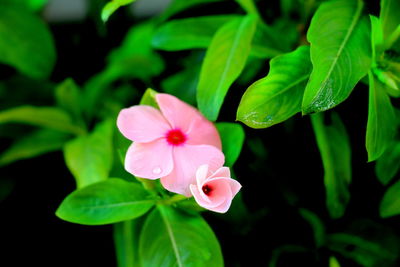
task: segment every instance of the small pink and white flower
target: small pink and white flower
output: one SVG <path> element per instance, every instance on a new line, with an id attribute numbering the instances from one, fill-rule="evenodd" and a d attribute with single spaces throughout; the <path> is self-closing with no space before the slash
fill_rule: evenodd
<path id="1" fill-rule="evenodd" d="M 150 179 L 156 179 L 161 178 L 161 183 L 167 190 L 187 196 L 192 196 L 188 186 L 195 182 L 196 171 L 201 164 L 208 164 L 211 170 L 216 170 L 224 164 L 224 156 L 221 150 L 221 142 L 218 132 L 213 124 L 194 108 L 171 95 L 165 94 L 157 94 L 155 98 L 160 110 L 147 105 L 139 105 L 124 109 L 119 114 L 116 124 L 123 135 L 134 142 L 128 149 L 125 160 L 125 170 L 138 177 Z"/>
<path id="2" fill-rule="evenodd" d="M 199 167 L 196 173 L 196 180 L 197 184 L 191 184 L 190 189 L 196 201 L 200 206 L 209 210 L 221 213 L 225 213 L 229 208 L 231 204 L 232 200 L 241 188 L 241 184 L 235 180 L 230 177 L 230 171 L 228 167 L 224 167 L 220 168 L 213 173 L 210 173 L 209 166 L 207 165 L 203 165 Z"/>

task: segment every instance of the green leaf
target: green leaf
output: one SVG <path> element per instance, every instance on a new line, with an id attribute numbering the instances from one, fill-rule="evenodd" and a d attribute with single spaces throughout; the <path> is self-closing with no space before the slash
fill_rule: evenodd
<path id="1" fill-rule="evenodd" d="M 48 77 L 52 71 L 56 60 L 56 53 L 55 48 L 51 34 L 47 27 L 38 17 L 28 10 L 16 5 L 4 3 L 0 10 L 0 62 L 11 65 L 24 74 L 33 78 L 42 79 Z"/>
<path id="2" fill-rule="evenodd" d="M 148 88 L 143 95 L 140 101 L 140 105 L 146 105 L 154 107 L 158 109 L 159 108 L 155 98 L 158 93 L 158 92 L 150 88 Z"/>
<path id="3" fill-rule="evenodd" d="M 70 116 L 67 113 L 60 109 L 55 107 L 45 107 L 23 106 L 16 107 L 6 110 L 0 112 L 0 124 L 7 123 L 19 123 L 48 128 L 60 131 L 79 135 L 84 133 L 84 129 L 72 123 Z"/>
<path id="4" fill-rule="evenodd" d="M 280 34 L 281 31 L 279 31 L 272 27 L 263 23 L 262 21 L 258 21 L 256 29 L 252 41 L 252 46 L 251 50 L 250 55 L 260 58 L 271 58 L 279 55 L 289 50 L 289 49 L 293 44 L 288 36 L 292 33 L 294 27 L 292 27 L 285 31 L 285 35 L 283 38 Z"/>
<path id="5" fill-rule="evenodd" d="M 339 262 L 335 257 L 331 256 L 329 259 L 329 267 L 340 267 L 340 263 Z"/>
<path id="6" fill-rule="evenodd" d="M 138 252 L 140 232 L 141 231 L 145 216 L 143 216 L 132 220 L 128 220 L 118 223 L 114 224 L 114 230 L 113 234 L 115 243 L 116 255 L 118 267 L 135 267 L 140 266 L 139 256 Z"/>
<path id="7" fill-rule="evenodd" d="M 225 156 L 225 166 L 232 167 L 234 163 L 235 163 L 241 152 L 245 137 L 244 131 L 241 125 L 236 123 L 221 122 L 215 125 L 220 135 L 222 143 L 222 149 Z"/>
<path id="8" fill-rule="evenodd" d="M 255 82 L 247 89 L 240 102 L 237 113 L 237 120 L 238 120 L 253 128 L 265 128 L 284 121 L 301 111 L 301 103 L 304 91 L 312 68 L 309 56 L 309 47 L 303 45 L 293 52 L 273 58 L 270 62 L 270 70 L 267 76 Z"/>
<path id="9" fill-rule="evenodd" d="M 371 71 L 369 74 L 369 101 L 368 118 L 366 136 L 366 146 L 368 154 L 368 162 L 373 161 L 379 158 L 385 151 L 389 144 L 393 141 L 395 130 L 396 120 L 394 111 L 389 98 L 383 88 L 381 83 L 374 78 L 374 77 Z"/>
<path id="10" fill-rule="evenodd" d="M 397 31 L 399 30 L 400 20 L 399 12 L 400 8 L 400 1 L 396 0 L 381 0 L 380 2 L 381 6 L 380 13 L 380 18 L 382 22 L 382 26 L 383 36 L 385 43 L 385 48 L 387 49 L 391 47 L 391 46 L 394 42 L 394 40 L 390 40 L 393 38 L 392 35 L 397 29 Z"/>
<path id="11" fill-rule="evenodd" d="M 109 18 L 119 7 L 123 6 L 128 5 L 136 1 L 137 0 L 112 0 L 106 4 L 103 8 L 101 13 L 101 17 L 104 23 L 105 22 L 109 19 Z"/>
<path id="12" fill-rule="evenodd" d="M 55 96 L 57 104 L 65 110 L 71 114 L 74 119 L 81 119 L 81 93 L 79 89 L 74 80 L 70 79 L 66 79 L 57 86 L 55 90 Z"/>
<path id="13" fill-rule="evenodd" d="M 382 243 L 375 242 L 359 236 L 343 233 L 337 233 L 329 235 L 327 247 L 331 250 L 340 253 L 343 257 L 349 258 L 353 260 L 362 266 L 368 267 L 383 266 L 393 266 L 394 260 L 396 259 L 397 255 L 392 252 L 384 247 Z"/>
<path id="14" fill-rule="evenodd" d="M 212 37 L 220 27 L 231 20 L 240 17 L 236 15 L 216 15 L 212 16 L 207 16 L 173 20 L 163 24 L 160 28 L 157 29 L 152 40 L 152 44 L 155 48 L 168 51 L 177 51 L 189 49 L 203 48 L 207 48 L 211 41 Z"/>
<path id="15" fill-rule="evenodd" d="M 372 54 L 372 59 L 376 61 L 372 64 L 374 65 L 376 64 L 375 62 L 380 59 L 381 55 L 382 54 L 384 50 L 383 43 L 383 34 L 381 26 L 381 21 L 376 17 L 372 15 L 370 15 L 371 27 L 371 34 Z"/>
<path id="16" fill-rule="evenodd" d="M 160 74 L 164 68 L 164 62 L 160 55 L 154 52 L 150 44 L 154 31 L 154 24 L 151 22 L 136 25 L 130 29 L 120 46 L 112 51 L 108 57 L 108 63 L 106 68 L 99 74 L 90 79 L 85 86 L 83 94 L 85 106 L 85 111 L 89 119 L 94 115 L 95 111 L 99 109 L 110 88 L 112 83 L 120 79 L 138 79 L 150 82 L 151 78 Z"/>
<path id="17" fill-rule="evenodd" d="M 205 266 L 214 267 L 223 267 L 223 260 L 220 247 L 218 241 L 213 232 L 206 222 L 198 215 L 191 215 L 183 213 L 165 206 L 159 206 L 158 210 L 154 210 L 148 217 L 143 228 L 140 239 L 139 251 L 142 267 L 151 267 L 155 266 L 172 267 L 181 267 L 185 266 L 196 267 L 201 267 Z"/>
<path id="18" fill-rule="evenodd" d="M 226 94 L 229 88 L 240 74 L 245 66 L 251 47 L 251 42 L 256 26 L 257 21 L 256 17 L 250 15 L 241 19 L 237 19 L 230 22 L 221 27 L 215 35 L 206 53 L 205 59 L 202 65 L 197 92 L 197 100 L 200 111 L 210 120 L 216 120 Z"/>
<path id="19" fill-rule="evenodd" d="M 192 7 L 204 4 L 222 1 L 223 0 L 173 0 L 171 3 L 162 14 L 160 18 L 161 21 L 166 20 L 172 16 Z"/>
<path id="20" fill-rule="evenodd" d="M 191 66 L 189 66 L 183 70 L 173 75 L 171 75 L 161 82 L 161 87 L 166 93 L 171 94 L 177 97 L 183 101 L 194 106 L 196 105 L 196 90 L 199 78 L 200 69 L 200 65 L 194 64 Z"/>
<path id="21" fill-rule="evenodd" d="M 28 9 L 34 11 L 39 11 L 43 9 L 48 2 L 48 0 L 1 0 L 1 2 L 16 4 L 23 6 Z"/>
<path id="22" fill-rule="evenodd" d="M 234 0 L 249 14 L 253 14 L 259 17 L 260 16 L 256 6 L 253 0 Z"/>
<path id="23" fill-rule="evenodd" d="M 310 27 L 307 34 L 307 38 L 310 43 L 311 61 L 313 65 L 313 70 L 306 88 L 302 104 L 303 114 L 323 111 L 331 108 L 339 104 L 347 98 L 360 79 L 366 75 L 371 65 L 371 49 L 369 31 L 370 33 L 369 24 L 366 18 L 362 16 L 363 2 L 360 0 L 335 0 L 322 3 L 312 19 Z"/>
<path id="24" fill-rule="evenodd" d="M 387 185 L 395 176 L 398 172 L 400 168 L 400 142 L 394 142 L 396 143 L 391 143 L 386 150 L 378 160 L 377 160 L 375 168 L 376 175 L 379 180 L 383 185 Z"/>
<path id="25" fill-rule="evenodd" d="M 324 169 L 324 181 L 326 192 L 326 203 L 330 216 L 335 219 L 343 216 L 345 210 L 350 198 L 350 195 L 348 187 L 351 181 L 351 151 L 350 142 L 345 127 L 337 113 L 332 113 L 331 120 L 331 125 L 324 125 L 324 114 L 313 114 L 311 117 L 312 124 L 316 138 L 318 147 L 320 151 Z"/>
<path id="26" fill-rule="evenodd" d="M 302 208 L 299 211 L 300 215 L 309 223 L 313 230 L 315 244 L 317 248 L 321 247 L 325 244 L 326 234 L 325 226 L 324 225 L 320 218 L 314 213 L 309 210 Z"/>
<path id="27" fill-rule="evenodd" d="M 26 159 L 38 156 L 53 151 L 60 150 L 70 137 L 70 135 L 51 130 L 41 129 L 23 137 L 14 143 L 5 151 L 0 155 L 0 167 L 14 162 L 19 160 Z"/>
<path id="28" fill-rule="evenodd" d="M 67 166 L 74 176 L 76 180 L 77 186 L 79 188 L 107 179 L 110 171 L 112 167 L 113 157 L 112 137 L 114 122 L 110 120 L 97 125 L 93 132 L 89 135 L 82 136 L 75 139 L 66 144 L 64 148 L 64 156 Z"/>
<path id="29" fill-rule="evenodd" d="M 399 215 L 400 213 L 400 197 L 399 199 L 400 191 L 400 181 L 397 181 L 396 183 L 389 187 L 387 191 L 386 191 L 380 204 L 380 216 L 384 218 L 393 217 L 391 216 Z"/>
<path id="30" fill-rule="evenodd" d="M 56 215 L 63 220 L 74 223 L 89 225 L 98 225 L 114 223 L 139 217 L 148 211 L 155 204 L 155 200 L 150 199 L 149 193 L 138 184 L 129 182 L 116 178 L 111 178 L 106 181 L 99 182 L 73 192 L 65 198 L 57 210 Z"/>

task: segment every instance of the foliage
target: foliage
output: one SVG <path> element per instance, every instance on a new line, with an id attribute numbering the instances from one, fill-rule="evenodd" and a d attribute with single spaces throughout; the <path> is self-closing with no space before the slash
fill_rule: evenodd
<path id="1" fill-rule="evenodd" d="M 61 155 L 76 185 L 60 203 L 55 213 L 60 220 L 82 225 L 113 225 L 118 267 L 147 266 L 217 266 L 292 266 L 399 266 L 400 231 L 391 229 L 398 225 L 400 212 L 400 118 L 398 100 L 400 96 L 400 2 L 396 0 L 381 0 L 379 11 L 363 0 L 284 0 L 272 2 L 264 0 L 173 0 L 162 13 L 142 20 L 129 17 L 126 6 L 135 0 L 92 1 L 91 6 L 95 15 L 87 20 L 104 22 L 95 33 L 107 44 L 107 53 L 81 76 L 63 69 L 65 57 L 55 51 L 65 51 L 56 26 L 44 20 L 46 0 L 0 0 L 0 138 L 3 143 L 0 156 L 0 172 L 26 163 L 17 161 L 36 157 L 45 166 L 44 154 Z M 243 188 L 226 215 L 207 215 L 192 199 L 165 191 L 159 181 L 132 176 L 124 170 L 124 157 L 130 143 L 116 129 L 117 114 L 123 108 L 141 104 L 159 108 L 155 99 L 158 92 L 169 93 L 194 106 L 215 125 L 220 135 L 226 166 L 233 168 L 232 176 L 242 183 Z M 11 178 L 0 176 L 0 205 L 16 190 Z M 30 171 L 30 178 L 40 176 L 40 169 Z"/>

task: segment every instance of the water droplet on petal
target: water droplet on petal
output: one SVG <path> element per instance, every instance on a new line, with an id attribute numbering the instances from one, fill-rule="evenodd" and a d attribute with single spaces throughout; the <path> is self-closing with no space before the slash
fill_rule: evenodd
<path id="1" fill-rule="evenodd" d="M 160 167 L 157 167 L 153 169 L 153 173 L 156 174 L 160 174 L 162 170 L 161 169 Z"/>

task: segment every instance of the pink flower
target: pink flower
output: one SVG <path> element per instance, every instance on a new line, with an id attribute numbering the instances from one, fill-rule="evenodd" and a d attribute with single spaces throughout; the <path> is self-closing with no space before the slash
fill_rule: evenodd
<path id="1" fill-rule="evenodd" d="M 134 142 L 129 148 L 125 160 L 125 170 L 138 177 L 152 179 L 161 178 L 161 183 L 167 190 L 187 196 L 191 196 L 189 185 L 195 181 L 195 172 L 201 164 L 210 164 L 210 169 L 215 170 L 222 166 L 224 162 L 224 156 L 221 150 L 221 141 L 215 126 L 191 106 L 168 94 L 156 94 L 156 101 L 161 110 L 144 105 L 135 106 L 122 110 L 119 114 L 117 121 L 118 128 L 124 136 Z"/>
<path id="2" fill-rule="evenodd" d="M 239 191 L 241 187 L 240 183 L 235 180 L 230 178 L 230 171 L 228 167 L 224 167 L 220 168 L 210 175 L 210 171 L 208 165 L 203 165 L 199 167 L 196 173 L 196 178 L 197 184 L 191 184 L 190 189 L 196 201 L 201 207 L 217 212 L 221 213 L 225 213 L 229 208 L 234 197 Z"/>

